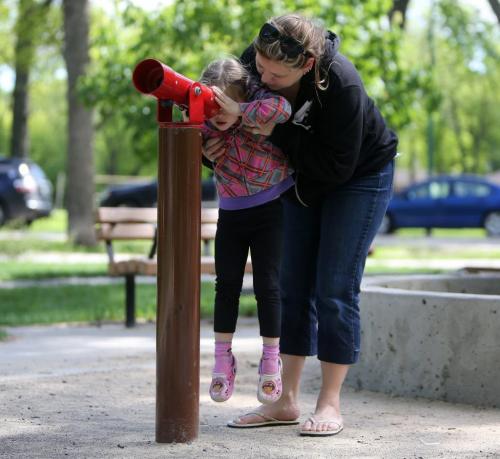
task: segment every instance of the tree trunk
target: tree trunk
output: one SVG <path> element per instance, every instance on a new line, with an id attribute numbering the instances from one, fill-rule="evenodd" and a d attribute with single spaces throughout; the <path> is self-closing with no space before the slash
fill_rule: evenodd
<path id="1" fill-rule="evenodd" d="M 474 172 L 477 174 L 484 173 L 481 167 L 482 157 L 482 146 L 484 139 L 486 135 L 487 127 L 487 110 L 481 110 L 478 114 L 471 126 L 472 146 L 471 150 L 471 154 L 474 159 Z M 483 103 L 479 105 L 483 107 L 487 107 L 489 101 L 485 100 L 483 95 Z"/>
<path id="2" fill-rule="evenodd" d="M 15 55 L 15 70 L 16 74 L 12 106 L 13 118 L 12 123 L 10 152 L 11 156 L 16 157 L 25 158 L 29 156 L 29 142 L 28 127 L 29 105 L 29 82 L 30 70 L 33 65 L 36 47 L 36 40 L 39 40 L 39 34 L 40 30 L 45 24 L 45 18 L 52 0 L 47 0 L 42 3 L 38 3 L 33 0 L 19 0 L 18 13 L 15 29 L 16 36 Z"/>
<path id="3" fill-rule="evenodd" d="M 92 110 L 84 106 L 77 93 L 77 83 L 79 78 L 85 74 L 89 59 L 89 0 L 63 0 L 64 26 L 64 55 L 68 76 L 68 135 L 67 188 L 68 234 L 77 244 L 86 245 L 96 245 L 93 220 L 94 186 L 93 137 Z"/>
<path id="4" fill-rule="evenodd" d="M 389 18 L 390 22 L 396 21 L 401 29 L 405 29 L 406 19 L 406 12 L 409 4 L 409 0 L 393 0 L 393 5 L 389 13 Z"/>
<path id="5" fill-rule="evenodd" d="M 10 153 L 12 157 L 27 158 L 29 154 L 28 118 L 29 106 L 29 94 L 28 90 L 29 78 L 29 69 L 25 69 L 18 63 L 16 63 L 16 70 L 15 83 L 13 95 L 13 117 L 11 133 L 11 140 Z"/>
<path id="6" fill-rule="evenodd" d="M 499 23 L 500 23 L 500 2 L 497 0 L 488 0 L 491 7 L 493 11 L 496 16 Z"/>
<path id="7" fill-rule="evenodd" d="M 462 172 L 468 172 L 467 159 L 468 154 L 467 149 L 463 141 L 462 130 L 461 121 L 460 123 L 458 104 L 454 96 L 450 96 L 450 111 L 451 123 L 455 136 L 460 153 L 460 157 L 462 169 Z"/>

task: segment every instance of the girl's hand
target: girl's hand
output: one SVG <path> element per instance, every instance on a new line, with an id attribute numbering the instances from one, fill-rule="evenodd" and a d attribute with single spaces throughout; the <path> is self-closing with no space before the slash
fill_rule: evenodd
<path id="1" fill-rule="evenodd" d="M 276 125 L 276 123 L 272 122 L 267 122 L 269 123 L 250 125 L 243 125 L 242 128 L 248 132 L 265 136 L 269 136 L 272 132 L 273 130 Z"/>
<path id="2" fill-rule="evenodd" d="M 202 152 L 204 156 L 212 162 L 216 161 L 220 157 L 224 154 L 225 150 L 224 145 L 224 139 L 220 138 L 214 138 L 206 140 L 202 146 Z"/>
<path id="3" fill-rule="evenodd" d="M 235 101 L 225 94 L 220 88 L 216 87 L 211 87 L 215 95 L 215 99 L 224 112 L 236 116 L 241 116 L 241 111 L 239 103 Z"/>

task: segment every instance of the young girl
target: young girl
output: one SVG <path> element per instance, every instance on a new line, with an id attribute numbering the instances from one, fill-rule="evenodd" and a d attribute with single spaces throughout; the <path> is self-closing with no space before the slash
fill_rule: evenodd
<path id="1" fill-rule="evenodd" d="M 252 260 L 254 288 L 257 304 L 260 333 L 263 338 L 263 352 L 259 367 L 259 380 L 256 398 L 262 403 L 270 403 L 279 399 L 282 391 L 281 374 L 281 361 L 279 356 L 280 308 L 279 274 L 282 240 L 282 211 L 280 195 L 293 185 L 292 172 L 282 152 L 271 144 L 263 135 L 250 133 L 251 127 L 267 122 L 284 123 L 291 114 L 290 104 L 282 97 L 269 92 L 250 79 L 247 71 L 236 59 L 224 59 L 212 63 L 204 70 L 200 82 L 211 87 L 222 110 L 206 123 L 203 130 L 204 140 L 218 138 L 224 144 L 223 153 L 211 165 L 214 170 L 219 198 L 219 214 L 215 243 L 216 291 L 214 317 L 215 347 L 215 361 L 210 388 L 210 396 L 214 401 L 221 402 L 228 400 L 232 395 L 237 367 L 236 359 L 232 353 L 231 345 L 236 326 L 241 289 L 249 249 Z"/>

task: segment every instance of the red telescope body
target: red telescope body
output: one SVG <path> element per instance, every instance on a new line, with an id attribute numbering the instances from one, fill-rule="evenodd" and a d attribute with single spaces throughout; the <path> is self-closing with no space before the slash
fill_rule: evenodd
<path id="1" fill-rule="evenodd" d="M 139 92 L 156 97 L 158 101 L 158 122 L 172 122 L 172 103 L 188 111 L 190 124 L 201 124 L 206 119 L 213 117 L 220 109 L 210 88 L 198 82 L 194 81 L 174 71 L 170 67 L 155 59 L 145 59 L 136 66 L 133 73 L 133 83 Z"/>

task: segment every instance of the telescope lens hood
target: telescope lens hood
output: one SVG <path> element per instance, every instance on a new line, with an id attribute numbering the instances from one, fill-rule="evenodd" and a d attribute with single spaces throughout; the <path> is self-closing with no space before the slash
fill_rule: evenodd
<path id="1" fill-rule="evenodd" d="M 150 94 L 159 88 L 160 88 L 163 82 L 164 71 L 161 62 L 154 59 L 146 59 L 139 63 L 136 67 L 133 73 L 133 82 L 138 91 L 145 94 Z"/>

